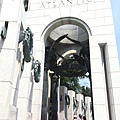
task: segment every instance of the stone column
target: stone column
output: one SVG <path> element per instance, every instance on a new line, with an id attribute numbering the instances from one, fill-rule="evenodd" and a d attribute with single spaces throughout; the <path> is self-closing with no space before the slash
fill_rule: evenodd
<path id="1" fill-rule="evenodd" d="M 69 89 L 68 94 L 70 98 L 70 105 L 68 107 L 68 120 L 72 120 L 74 116 L 74 112 L 73 99 L 75 96 L 75 92 L 71 90 L 70 91 Z"/>
<path id="2" fill-rule="evenodd" d="M 67 94 L 67 87 L 63 86 L 60 86 L 60 120 L 67 120 L 68 116 L 67 118 L 67 105 L 65 99 L 65 94 Z"/>
<path id="3" fill-rule="evenodd" d="M 81 94 L 76 94 L 76 97 L 79 103 L 79 105 L 77 111 L 77 117 L 79 114 L 83 114 L 82 106 L 83 100 L 83 95 Z"/>
<path id="4" fill-rule="evenodd" d="M 47 120 L 47 114 L 48 100 L 48 71 L 44 71 L 43 85 L 42 98 L 42 108 L 41 115 L 41 119 L 46 120 Z"/>
<path id="5" fill-rule="evenodd" d="M 7 35 L 5 40 L 0 40 L 0 64 L 1 62 L 0 69 L 1 70 L 0 77 L 0 106 L 1 104 L 0 109 L 0 119 L 4 119 L 5 120 L 10 119 L 10 118 L 14 120 L 15 118 L 16 120 L 17 113 L 17 109 L 12 103 L 11 105 L 11 100 L 13 96 L 12 95 L 12 88 L 14 76 L 15 67 L 17 51 L 18 39 L 19 33 L 19 29 L 20 27 L 17 22 L 9 22 L 8 24 Z"/>
<path id="6" fill-rule="evenodd" d="M 28 101 L 29 103 L 29 91 L 31 76 L 31 61 L 30 63 L 26 63 L 25 61 L 24 65 L 24 69 L 22 74 L 21 77 L 19 86 L 18 97 L 17 105 L 18 109 L 18 118 L 16 119 L 21 120 L 21 119 L 24 120 L 31 120 L 32 115 L 31 112 L 27 112 L 31 110 L 27 109 L 29 108 L 28 105 L 29 107 Z"/>
<path id="7" fill-rule="evenodd" d="M 52 92 L 52 98 L 51 96 L 52 102 L 52 120 L 58 120 L 58 110 L 59 112 L 58 107 L 58 94 L 59 96 L 58 91 L 58 86 L 59 88 L 58 84 L 59 86 L 59 76 L 55 75 L 52 75 L 51 78 L 52 84 L 52 88 L 51 86 L 52 90 L 51 88 Z"/>
<path id="8" fill-rule="evenodd" d="M 41 80 L 37 83 L 35 83 L 34 78 L 33 76 L 33 83 L 32 88 L 33 86 L 32 101 L 32 109 L 31 107 L 32 115 L 32 120 L 46 120 L 47 118 L 47 109 L 48 111 L 47 107 L 48 103 L 46 101 L 48 98 L 48 90 L 50 86 L 48 85 L 47 76 L 49 79 L 49 74 L 47 74 L 44 70 L 44 57 L 45 53 L 44 48 L 45 44 L 44 46 L 44 42 L 41 42 L 39 36 L 41 34 L 38 32 L 36 33 L 34 30 L 34 29 L 32 30 L 32 27 L 30 27 L 32 31 L 33 31 L 34 31 L 33 41 L 34 39 L 33 46 L 33 55 L 35 60 L 39 60 L 39 61 L 41 64 L 40 79 Z M 41 119 L 41 115 L 45 112 L 43 112 L 43 108 L 46 113 L 45 115 L 46 119 L 42 118 Z M 36 34 L 38 34 L 37 36 L 39 37 L 36 39 Z M 39 31 L 39 29 L 35 29 L 38 30 Z M 43 101 L 44 103 L 41 102 Z"/>
<path id="9" fill-rule="evenodd" d="M 86 109 L 86 118 L 89 120 L 91 119 L 91 108 L 90 110 L 91 98 L 89 97 L 85 97 L 85 101 Z"/>
<path id="10" fill-rule="evenodd" d="M 103 52 L 101 48 L 98 43 L 93 43 L 94 39 L 93 38 L 94 38 L 93 36 L 91 41 L 90 40 L 90 44 L 91 48 L 90 46 L 91 60 L 91 79 L 90 79 L 92 83 L 92 87 L 91 85 L 93 96 L 92 95 L 93 99 L 93 104 L 94 112 L 94 116 L 93 120 L 100 120 L 102 119 L 97 116 L 103 116 L 105 120 L 110 120 L 109 112 L 109 108 L 108 108 L 109 106 L 108 99 L 109 101 L 106 83 L 107 82 L 105 68 L 104 62 L 105 60 L 103 58 Z M 92 42 L 93 44 L 93 45 L 91 44 Z M 102 113 L 101 111 L 102 108 Z M 96 65 L 97 63 L 97 67 Z"/>
<path id="11" fill-rule="evenodd" d="M 11 103 L 12 106 L 13 104 L 13 108 L 17 109 L 16 112 L 17 113 L 11 112 L 14 113 L 14 114 L 12 114 L 12 118 L 10 119 L 16 120 L 17 116 L 18 109 L 17 106 L 17 101 L 18 95 L 19 85 L 21 74 L 21 62 L 20 64 L 21 60 L 20 61 L 21 57 L 21 54 L 18 53 L 20 53 L 19 49 L 21 48 L 18 48 L 17 53 L 17 57 L 18 55 L 17 60 L 15 63 L 15 73 L 13 81 L 12 90 Z"/>
<path id="12" fill-rule="evenodd" d="M 120 86 L 119 81 L 120 83 L 119 79 L 120 81 L 120 69 L 119 64 L 117 51 L 117 47 L 115 43 L 113 43 L 112 45 L 108 45 L 111 43 L 107 44 L 104 48 L 104 52 L 105 56 L 104 54 L 105 64 L 106 80 L 106 84 L 109 104 L 109 113 L 111 118 L 109 119 L 112 120 L 119 120 L 120 118 L 119 112 L 117 111 L 120 111 L 120 94 L 117 93 L 120 93 Z M 117 40 L 113 39 L 114 41 L 114 42 Z"/>

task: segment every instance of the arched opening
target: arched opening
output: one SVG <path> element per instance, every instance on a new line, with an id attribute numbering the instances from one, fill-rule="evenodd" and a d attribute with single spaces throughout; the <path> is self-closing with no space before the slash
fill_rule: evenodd
<path id="1" fill-rule="evenodd" d="M 47 116 L 50 120 L 50 118 L 49 114 L 48 117 L 45 113 L 49 109 L 45 110 L 51 101 L 51 97 L 52 99 L 52 108 L 51 108 L 53 115 L 50 115 L 52 116 L 52 120 L 57 120 L 58 114 L 57 116 L 58 105 L 57 100 L 58 100 L 57 95 L 57 89 L 59 85 L 59 80 L 61 76 L 73 77 L 84 76 L 88 73 L 89 73 L 89 79 L 91 82 L 90 59 L 89 45 L 89 41 L 91 38 L 92 34 L 88 25 L 83 21 L 77 18 L 69 17 L 63 17 L 65 18 L 60 18 L 54 21 L 47 26 L 44 30 L 41 37 L 41 40 L 43 40 L 45 44 L 45 58 L 44 73 L 43 90 L 43 94 L 42 107 L 43 105 L 42 112 L 42 119 L 47 119 Z M 66 59 L 66 55 L 67 57 L 69 54 L 70 59 Z M 92 89 L 92 84 L 90 81 L 91 85 L 90 85 Z M 45 89 L 49 88 L 48 89 L 48 90 Z"/>

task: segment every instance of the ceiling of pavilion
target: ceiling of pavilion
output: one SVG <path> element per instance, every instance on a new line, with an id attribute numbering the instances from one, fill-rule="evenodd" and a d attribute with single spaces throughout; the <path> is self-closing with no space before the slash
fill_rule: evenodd
<path id="1" fill-rule="evenodd" d="M 67 34 L 68 34 L 68 38 L 69 36 L 70 38 L 80 42 L 84 42 L 84 41 L 88 40 L 88 35 L 86 31 L 80 27 L 75 25 L 68 24 L 66 25 L 62 25 L 56 28 L 51 32 L 49 36 L 51 40 L 55 40 L 61 36 Z M 74 44 L 74 43 L 70 41 L 66 38 L 64 38 L 64 39 L 60 41 L 60 43 L 73 44 Z"/>

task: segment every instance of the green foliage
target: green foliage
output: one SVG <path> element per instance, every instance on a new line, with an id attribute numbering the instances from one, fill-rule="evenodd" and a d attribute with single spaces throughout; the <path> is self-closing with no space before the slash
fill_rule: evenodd
<path id="1" fill-rule="evenodd" d="M 75 91 L 76 94 L 79 93 L 83 94 L 85 96 L 91 96 L 91 92 L 90 88 L 83 86 L 81 88 L 78 77 L 61 77 L 60 80 L 60 84 L 61 86 L 65 86 L 69 89 L 67 90 L 71 90 Z"/>
<path id="2" fill-rule="evenodd" d="M 80 91 L 81 87 L 79 83 L 79 79 L 76 77 L 69 77 L 71 78 L 65 77 L 61 77 L 60 80 L 60 85 L 62 86 L 63 85 L 67 87 L 69 89 L 67 90 L 72 90 L 76 92 L 76 93 L 80 93 Z"/>
<path id="3" fill-rule="evenodd" d="M 81 94 L 83 94 L 85 96 L 91 96 L 91 89 L 87 87 L 83 86 L 81 88 Z"/>
<path id="4" fill-rule="evenodd" d="M 83 78 L 82 79 L 87 75 L 83 75 L 85 76 L 73 77 L 60 77 L 60 84 L 61 86 L 65 86 L 69 89 L 67 90 L 71 90 L 75 91 L 76 94 L 79 93 L 83 94 L 85 96 L 91 96 L 91 92 L 90 88 L 86 87 L 86 89 L 83 85 L 81 88 L 79 81 L 79 79 Z M 69 61 L 70 60 L 72 59 L 72 55 L 69 55 L 64 58 Z M 78 70 L 76 69 L 69 69 L 68 71 L 71 72 L 72 75 L 75 71 L 76 70 L 77 70 L 78 73 Z M 78 64 L 79 65 L 77 61 L 75 60 L 71 63 L 76 64 Z M 63 63 L 67 61 L 63 61 L 62 64 L 66 64 L 65 63 Z"/>

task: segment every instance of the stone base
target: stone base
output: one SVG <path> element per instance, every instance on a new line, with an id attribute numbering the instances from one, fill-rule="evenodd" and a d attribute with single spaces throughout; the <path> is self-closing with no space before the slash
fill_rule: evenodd
<path id="1" fill-rule="evenodd" d="M 17 118 L 18 109 L 14 106 L 10 106 L 5 109 L 1 110 L 0 115 L 0 120 L 4 120 L 2 119 L 7 120 L 16 120 Z"/>
<path id="2" fill-rule="evenodd" d="M 18 114 L 17 120 L 32 120 L 32 113 L 23 111 L 19 111 Z"/>
<path id="3" fill-rule="evenodd" d="M 16 120 L 17 118 L 18 108 L 17 108 L 14 106 L 10 106 L 9 116 L 9 120 Z"/>

